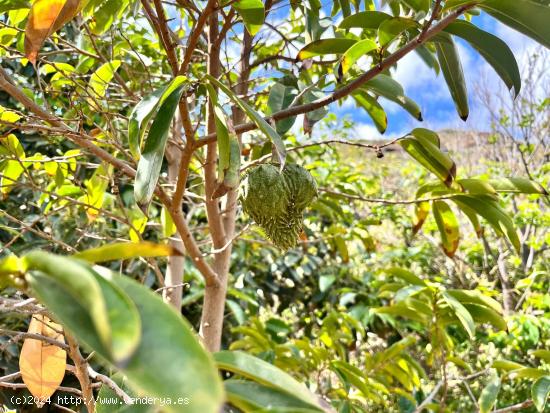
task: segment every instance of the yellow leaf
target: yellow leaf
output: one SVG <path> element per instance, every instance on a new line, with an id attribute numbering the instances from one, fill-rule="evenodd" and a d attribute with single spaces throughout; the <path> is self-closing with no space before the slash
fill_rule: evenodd
<path id="1" fill-rule="evenodd" d="M 80 0 L 36 0 L 32 5 L 29 17 L 25 31 L 25 55 L 34 65 L 38 56 L 38 52 L 47 38 L 75 16 L 79 9 Z"/>
<path id="2" fill-rule="evenodd" d="M 67 354 L 63 349 L 57 346 L 41 340 L 31 339 L 25 339 L 22 348 L 19 360 L 19 366 L 23 381 L 32 395 L 43 404 L 52 396 L 61 383 L 65 375 Z M 65 342 L 62 332 L 62 327 L 45 316 L 41 315 L 34 315 L 31 320 L 28 331 L 29 333 L 38 334 L 55 340 L 61 342 Z"/>

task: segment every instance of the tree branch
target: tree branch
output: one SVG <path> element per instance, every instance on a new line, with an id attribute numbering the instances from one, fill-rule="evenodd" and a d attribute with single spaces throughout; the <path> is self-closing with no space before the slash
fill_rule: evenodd
<path id="1" fill-rule="evenodd" d="M 439 33 L 468 10 L 475 6 L 476 2 L 472 2 L 461 7 L 452 12 L 443 19 L 426 31 L 423 38 L 417 37 L 379 63 L 379 64 L 346 85 L 338 89 L 333 93 L 327 96 L 312 102 L 282 110 L 266 118 L 267 122 L 277 121 L 291 117 L 311 112 L 330 104 L 349 95 L 370 80 L 396 63 L 409 53 Z M 257 125 L 251 122 L 234 126 L 236 133 L 241 134 L 252 130 L 257 129 Z M 216 140 L 216 134 L 210 133 L 199 140 L 199 144 L 203 145 Z"/>

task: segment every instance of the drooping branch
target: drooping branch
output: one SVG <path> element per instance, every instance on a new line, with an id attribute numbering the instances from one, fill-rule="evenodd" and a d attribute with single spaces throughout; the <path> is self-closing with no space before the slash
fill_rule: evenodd
<path id="1" fill-rule="evenodd" d="M 277 121 L 307 113 L 319 109 L 348 96 L 361 87 L 370 80 L 395 64 L 408 54 L 435 36 L 442 31 L 450 24 L 467 11 L 475 6 L 478 2 L 472 2 L 460 7 L 448 15 L 426 31 L 422 37 L 418 36 L 383 60 L 377 65 L 346 85 L 338 89 L 329 95 L 309 103 L 291 107 L 277 112 L 265 119 L 269 122 Z M 257 125 L 253 122 L 241 124 L 235 126 L 235 132 L 240 134 L 257 129 Z M 210 133 L 199 140 L 199 145 L 204 145 L 216 140 L 216 134 Z"/>

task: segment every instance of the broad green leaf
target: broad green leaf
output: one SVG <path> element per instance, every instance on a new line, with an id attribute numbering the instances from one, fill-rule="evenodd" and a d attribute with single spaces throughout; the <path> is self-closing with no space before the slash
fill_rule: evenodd
<path id="1" fill-rule="evenodd" d="M 480 413 L 490 413 L 497 400 L 498 394 L 500 390 L 501 382 L 499 377 L 495 375 L 482 391 L 480 397 L 478 401 Z"/>
<path id="2" fill-rule="evenodd" d="M 540 413 L 544 412 L 545 406 L 550 394 L 550 375 L 539 378 L 533 385 L 531 389 L 532 399 L 536 408 Z"/>
<path id="3" fill-rule="evenodd" d="M 232 351 L 222 351 L 214 354 L 214 357 L 219 369 L 228 371 L 261 384 L 286 392 L 313 406 L 317 405 L 315 398 L 304 385 L 298 382 L 286 373 L 267 362 L 242 352 Z"/>
<path id="4" fill-rule="evenodd" d="M 178 255 L 182 255 L 182 252 L 167 244 L 157 244 L 150 242 L 131 243 L 131 242 L 118 243 L 110 244 L 76 253 L 72 257 L 94 263 L 116 260 L 123 260 L 141 257 L 160 257 Z"/>
<path id="5" fill-rule="evenodd" d="M 464 213 L 471 223 L 478 238 L 480 238 L 483 234 L 483 229 L 480 223 L 477 215 L 475 211 L 471 208 L 467 206 L 462 203 L 457 203 L 457 205 L 462 212 Z"/>
<path id="6" fill-rule="evenodd" d="M 5 164 L 0 167 L 0 193 L 3 197 L 10 192 L 17 183 L 18 179 L 24 173 L 24 168 L 19 161 L 15 160 L 8 160 Z"/>
<path id="7" fill-rule="evenodd" d="M 482 2 L 486 0 L 446 0 L 444 6 L 441 11 L 450 11 L 458 8 L 465 5 L 473 4 L 477 4 Z"/>
<path id="8" fill-rule="evenodd" d="M 365 90 L 360 90 L 352 95 L 357 104 L 362 107 L 373 121 L 378 131 L 383 134 L 387 130 L 388 121 L 387 116 L 383 108 L 378 101 L 374 97 L 370 96 Z"/>
<path id="9" fill-rule="evenodd" d="M 503 371 L 513 371 L 525 368 L 523 365 L 515 362 L 503 359 L 499 359 L 494 361 L 491 367 L 498 370 Z"/>
<path id="10" fill-rule="evenodd" d="M 472 316 L 475 322 L 480 323 L 489 323 L 499 330 L 503 331 L 507 331 L 507 324 L 503 317 L 497 312 L 491 308 L 477 304 L 462 303 L 464 306 Z"/>
<path id="11" fill-rule="evenodd" d="M 284 85 L 277 82 L 271 87 L 268 99 L 267 106 L 268 110 L 265 112 L 268 116 L 289 107 L 297 96 L 296 89 L 293 87 Z M 280 134 L 284 134 L 290 130 L 295 123 L 296 117 L 291 117 L 276 122 L 276 131 Z"/>
<path id="12" fill-rule="evenodd" d="M 550 49 L 550 26 L 547 21 L 550 21 L 550 7 L 530 0 L 486 0 L 478 6 L 486 12 L 506 25 L 532 38 L 546 47 Z"/>
<path id="13" fill-rule="evenodd" d="M 90 88 L 93 92 L 93 96 L 97 98 L 101 98 L 105 96 L 108 85 L 111 81 L 115 73 L 121 65 L 121 60 L 113 60 L 113 61 L 102 64 L 91 76 L 89 83 Z"/>
<path id="14" fill-rule="evenodd" d="M 431 130 L 424 128 L 416 128 L 411 131 L 411 135 L 412 135 L 420 139 L 429 141 L 431 143 L 440 149 L 441 145 L 439 135 L 435 132 Z"/>
<path id="15" fill-rule="evenodd" d="M 449 34 L 445 33 L 440 33 L 441 41 L 436 41 L 435 45 L 440 66 L 459 115 L 465 122 L 469 115 L 469 108 L 467 90 L 462 66 L 456 45 Z"/>
<path id="16" fill-rule="evenodd" d="M 392 18 L 392 16 L 386 13 L 379 11 L 364 11 L 352 15 L 347 17 L 343 19 L 338 28 L 341 29 L 359 28 L 376 30 L 380 25 L 383 21 Z"/>
<path id="17" fill-rule="evenodd" d="M 487 307 L 492 309 L 501 315 L 503 313 L 503 309 L 500 303 L 494 299 L 488 296 L 477 290 L 470 290 L 448 289 L 447 293 L 455 298 L 463 304 L 475 304 Z"/>
<path id="18" fill-rule="evenodd" d="M 548 193 L 544 187 L 538 183 L 528 179 L 522 178 L 500 178 L 498 179 L 493 179 L 489 180 L 489 184 L 496 189 L 497 192 L 515 193 L 532 194 L 537 194 L 548 195 Z"/>
<path id="19" fill-rule="evenodd" d="M 385 350 L 376 354 L 374 359 L 375 363 L 383 363 L 394 358 L 401 353 L 407 348 L 415 344 L 417 340 L 414 336 L 409 336 L 402 339 L 395 343 L 390 346 Z"/>
<path id="20" fill-rule="evenodd" d="M 133 388 L 153 397 L 176 400 L 186 397 L 192 402 L 184 406 L 176 404 L 167 405 L 162 408 L 168 412 L 179 413 L 183 410 L 187 413 L 219 412 L 224 399 L 222 384 L 210 354 L 202 347 L 188 322 L 170 306 L 163 302 L 160 296 L 149 289 L 129 278 L 112 274 L 109 279 L 126 293 L 135 302 L 142 321 L 142 337 L 138 348 L 128 362 L 121 370 L 129 379 Z"/>
<path id="21" fill-rule="evenodd" d="M 128 138 L 130 151 L 135 160 L 139 160 L 141 149 L 140 151 L 141 140 L 145 131 L 146 126 L 151 117 L 158 106 L 161 98 L 166 90 L 166 86 L 163 86 L 141 100 L 133 109 L 128 122 Z"/>
<path id="22" fill-rule="evenodd" d="M 449 206 L 445 201 L 434 201 L 432 205 L 434 217 L 440 232 L 442 241 L 442 246 L 445 253 L 448 257 L 453 257 L 458 247 L 460 238 L 459 228 L 459 224 L 457 219 L 451 208 Z"/>
<path id="23" fill-rule="evenodd" d="M 87 16 L 93 17 L 90 22 L 90 29 L 94 34 L 99 35 L 105 32 L 112 26 L 115 21 L 120 19 L 130 4 L 130 0 L 92 0 L 86 5 L 85 12 Z"/>
<path id="24" fill-rule="evenodd" d="M 487 32 L 480 29 L 471 23 L 464 20 L 457 20 L 449 25 L 444 31 L 460 37 L 465 40 L 482 55 L 487 62 L 491 65 L 507 86 L 509 90 L 513 90 L 516 97 L 519 93 L 521 88 L 521 77 L 517 63 L 513 53 L 505 42 L 497 37 Z"/>
<path id="25" fill-rule="evenodd" d="M 478 194 L 479 195 L 487 195 L 496 197 L 497 193 L 495 189 L 489 182 L 483 180 L 472 178 L 467 178 L 465 179 L 460 179 L 456 181 L 464 191 L 470 194 L 474 195 Z"/>
<path id="26" fill-rule="evenodd" d="M 232 5 L 242 18 L 247 29 L 253 37 L 260 29 L 264 22 L 265 14 L 264 5 L 261 0 L 238 0 Z"/>
<path id="27" fill-rule="evenodd" d="M 430 8 L 431 4 L 431 0 L 402 0 L 403 3 L 412 9 L 418 12 L 422 11 L 423 12 L 428 12 Z"/>
<path id="28" fill-rule="evenodd" d="M 511 218 L 498 204 L 494 199 L 481 195 L 474 196 L 457 194 L 452 200 L 460 206 L 465 205 L 487 220 L 499 235 L 504 234 L 511 243 L 518 253 L 520 248 L 520 243 L 518 235 Z"/>
<path id="29" fill-rule="evenodd" d="M 434 70 L 438 76 L 440 72 L 440 68 L 439 63 L 436 57 L 432 51 L 425 45 L 421 45 L 415 49 L 416 53 L 420 56 L 426 65 Z"/>
<path id="30" fill-rule="evenodd" d="M 303 60 L 320 55 L 330 55 L 334 54 L 337 55 L 345 53 L 347 50 L 357 42 L 356 40 L 344 38 L 333 38 L 329 39 L 321 39 L 308 44 L 299 51 L 297 58 Z"/>
<path id="31" fill-rule="evenodd" d="M 514 370 L 510 373 L 510 375 L 512 379 L 516 379 L 527 378 L 536 380 L 540 378 L 548 375 L 548 372 L 544 370 L 535 368 L 527 367 L 522 369 Z"/>
<path id="32" fill-rule="evenodd" d="M 284 143 L 279 135 L 266 121 L 261 115 L 245 102 L 238 97 L 226 86 L 208 74 L 207 79 L 215 86 L 217 87 L 245 112 L 247 115 L 258 127 L 271 141 L 274 147 L 278 162 L 281 168 L 284 167 L 286 156 L 286 151 Z"/>
<path id="33" fill-rule="evenodd" d="M 454 162 L 436 146 L 433 143 L 419 135 L 415 136 L 408 136 L 402 139 L 398 142 L 405 150 L 406 152 L 423 166 L 438 177 L 446 186 L 450 187 L 456 174 L 456 166 Z"/>
<path id="34" fill-rule="evenodd" d="M 408 112 L 416 119 L 422 121 L 422 116 L 420 108 L 415 102 L 404 94 L 404 91 L 400 84 L 389 76 L 381 74 L 365 83 L 364 87 L 378 95 L 383 97 L 399 105 Z"/>
<path id="35" fill-rule="evenodd" d="M 418 23 L 414 20 L 402 17 L 393 17 L 393 18 L 385 20 L 381 23 L 378 29 L 378 37 L 380 46 L 385 47 L 402 33 L 407 30 L 413 27 L 417 27 Z"/>
<path id="36" fill-rule="evenodd" d="M 550 350 L 538 349 L 540 350 L 534 350 L 530 352 L 530 354 L 545 361 L 546 363 L 550 363 Z"/>
<path id="37" fill-rule="evenodd" d="M 229 403 L 243 411 L 244 413 L 264 411 L 270 411 L 294 413 L 316 413 L 323 412 L 323 410 L 303 401 L 297 396 L 284 391 L 255 382 L 243 380 L 232 380 L 224 381 L 224 385 Z"/>
<path id="38" fill-rule="evenodd" d="M 475 324 L 471 315 L 463 305 L 456 299 L 446 292 L 442 292 L 442 297 L 454 314 L 458 319 L 471 339 L 475 338 Z"/>
<path id="39" fill-rule="evenodd" d="M 410 271 L 403 268 L 393 267 L 388 269 L 384 270 L 384 274 L 385 273 L 389 275 L 400 279 L 405 281 L 410 284 L 415 285 L 422 286 L 426 286 L 426 282 L 414 274 Z"/>
<path id="40" fill-rule="evenodd" d="M 0 0 L 0 13 L 3 13 L 10 10 L 14 10 L 18 9 L 29 8 L 31 3 L 27 0 Z"/>
<path id="41" fill-rule="evenodd" d="M 36 295 L 69 330 L 113 364 L 118 365 L 125 362 L 136 351 L 141 335 L 141 325 L 136 306 L 121 288 L 109 282 L 102 277 L 86 263 L 70 258 L 57 256 L 35 250 L 24 257 L 28 267 L 27 279 Z M 68 312 L 66 306 L 74 301 L 79 303 Z M 51 291 L 52 285 L 57 285 L 56 291 Z M 50 279 L 50 283 L 44 283 L 43 278 Z M 90 331 L 89 320 L 94 325 Z M 99 348 L 93 348 L 100 342 Z M 87 314 L 77 314 L 83 311 Z M 82 319 L 88 322 L 81 323 Z"/>
<path id="42" fill-rule="evenodd" d="M 349 48 L 344 54 L 341 61 L 342 73 L 346 74 L 356 61 L 365 55 L 378 48 L 377 44 L 373 40 L 369 39 L 365 39 L 360 41 L 359 41 Z"/>
<path id="43" fill-rule="evenodd" d="M 148 205 L 155 191 L 161 170 L 170 126 L 184 89 L 182 84 L 172 83 L 167 89 L 163 97 L 163 101 L 160 105 L 148 133 L 138 165 L 134 188 L 134 195 L 136 203 L 142 207 Z"/>

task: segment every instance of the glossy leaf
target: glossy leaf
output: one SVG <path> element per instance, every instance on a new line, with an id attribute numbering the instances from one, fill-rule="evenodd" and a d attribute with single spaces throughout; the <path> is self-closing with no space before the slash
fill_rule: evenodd
<path id="1" fill-rule="evenodd" d="M 477 290 L 470 290 L 448 289 L 447 293 L 455 298 L 463 304 L 474 304 L 484 306 L 490 308 L 499 314 L 503 314 L 503 309 L 500 303 L 494 299 L 488 296 Z"/>
<path id="2" fill-rule="evenodd" d="M 243 411 L 245 413 L 263 411 L 268 406 L 270 411 L 296 413 L 316 413 L 323 412 L 323 410 L 303 401 L 297 396 L 281 390 L 254 382 L 242 380 L 226 380 L 224 384 L 229 403 Z"/>
<path id="3" fill-rule="evenodd" d="M 448 204 L 444 201 L 434 201 L 432 205 L 433 209 L 434 217 L 440 232 L 442 241 L 442 246 L 445 253 L 448 257 L 453 257 L 458 247 L 460 238 L 459 225 L 457 218 Z"/>
<path id="4" fill-rule="evenodd" d="M 93 95 L 97 98 L 101 98 L 105 96 L 108 85 L 114 76 L 114 74 L 120 66 L 121 62 L 120 60 L 113 60 L 113 61 L 105 63 L 98 68 L 91 76 L 89 84 L 93 92 Z"/>
<path id="5" fill-rule="evenodd" d="M 75 16 L 78 11 L 79 0 L 36 0 L 32 5 L 25 31 L 25 55 L 31 63 L 36 64 L 36 60 L 40 49 L 47 38 Z"/>
<path id="6" fill-rule="evenodd" d="M 544 410 L 548 399 L 550 395 L 550 375 L 539 378 L 533 385 L 531 389 L 532 399 L 537 410 L 542 413 Z"/>
<path id="7" fill-rule="evenodd" d="M 369 39 L 366 39 L 359 41 L 349 48 L 343 55 L 341 63 L 342 73 L 346 74 L 356 61 L 367 54 L 374 50 L 377 50 L 378 46 L 373 40 Z"/>
<path id="8" fill-rule="evenodd" d="M 439 64 L 454 102 L 457 111 L 462 120 L 467 120 L 469 113 L 469 108 L 467 90 L 462 66 L 456 45 L 449 34 L 442 32 L 439 36 L 443 39 L 435 43 Z"/>
<path id="9" fill-rule="evenodd" d="M 464 329 L 472 340 L 475 336 L 475 324 L 473 319 L 471 315 L 463 305 L 457 300 L 446 292 L 442 292 L 442 296 L 444 300 L 448 305 L 452 312 L 457 317 Z"/>
<path id="10" fill-rule="evenodd" d="M 86 263 L 70 258 L 61 257 L 38 251 L 25 255 L 29 270 L 39 271 L 39 274 L 28 273 L 26 277 L 33 291 L 37 296 L 65 326 L 103 357 L 114 364 L 124 363 L 134 352 L 139 343 L 141 332 L 141 325 L 138 313 L 135 305 L 121 288 L 108 282 Z M 69 309 L 68 305 L 74 305 L 76 300 L 76 307 Z M 57 291 L 52 291 L 53 285 L 57 285 Z M 51 280 L 45 283 L 44 278 Z M 90 329 L 90 322 L 94 327 Z"/>
<path id="11" fill-rule="evenodd" d="M 386 13 L 379 11 L 364 11 L 352 15 L 347 17 L 343 19 L 338 28 L 341 29 L 360 28 L 377 30 L 381 23 L 386 20 L 392 18 L 392 16 Z"/>
<path id="12" fill-rule="evenodd" d="M 282 168 L 284 166 L 286 157 L 286 151 L 284 143 L 279 135 L 263 117 L 245 102 L 238 97 L 226 86 L 211 76 L 207 75 L 208 81 L 218 88 L 243 110 L 247 115 L 258 127 L 271 141 L 274 147 L 278 162 Z"/>
<path id="13" fill-rule="evenodd" d="M 264 23 L 265 14 L 264 5 L 261 0 L 238 0 L 232 5 L 242 18 L 247 29 L 252 36 L 256 34 Z"/>
<path id="14" fill-rule="evenodd" d="M 375 98 L 371 96 L 365 91 L 360 90 L 352 95 L 357 104 L 362 107 L 373 121 L 378 131 L 383 134 L 386 130 L 388 125 L 388 121 L 386 113 L 383 108 L 380 104 Z"/>
<path id="15" fill-rule="evenodd" d="M 297 96 L 296 89 L 293 87 L 287 86 L 277 82 L 271 88 L 269 94 L 267 105 L 268 109 L 266 113 L 268 116 L 289 107 Z M 290 130 L 296 121 L 296 117 L 290 117 L 290 118 L 281 120 L 276 122 L 276 131 L 280 134 L 284 134 Z"/>
<path id="16" fill-rule="evenodd" d="M 511 218 L 498 204 L 494 199 L 483 196 L 457 195 L 452 199 L 460 206 L 465 205 L 487 220 L 499 235 L 505 235 L 510 242 L 518 253 L 520 248 L 520 243 L 518 235 Z"/>
<path id="17" fill-rule="evenodd" d="M 131 242 L 118 243 L 110 244 L 76 253 L 72 257 L 94 263 L 116 260 L 123 260 L 141 257 L 145 258 L 150 257 L 161 257 L 177 255 L 182 255 L 181 251 L 176 250 L 173 246 L 165 244 L 157 244 L 150 242 L 131 243 Z"/>
<path id="18" fill-rule="evenodd" d="M 482 391 L 480 397 L 478 401 L 480 413 L 490 413 L 497 400 L 498 395 L 500 390 L 501 383 L 499 378 L 495 375 Z"/>
<path id="19" fill-rule="evenodd" d="M 345 52 L 358 41 L 352 39 L 342 38 L 332 38 L 330 39 L 321 39 L 308 44 L 301 49 L 298 54 L 298 59 L 302 60 L 321 55 L 337 55 L 345 53 Z"/>
<path id="20" fill-rule="evenodd" d="M 162 166 L 170 126 L 184 89 L 183 85 L 173 82 L 167 89 L 163 96 L 163 100 L 159 107 L 158 111 L 149 130 L 138 165 L 134 188 L 134 195 L 136 203 L 142 208 L 149 204 L 156 188 Z"/>
<path id="21" fill-rule="evenodd" d="M 450 11 L 458 8 L 462 6 L 467 5 L 474 3 L 480 3 L 486 0 L 447 0 L 444 5 L 442 9 L 442 11 Z"/>
<path id="22" fill-rule="evenodd" d="M 407 136 L 406 138 L 399 140 L 399 144 L 404 148 L 406 152 L 427 169 L 436 175 L 446 186 L 450 187 L 454 179 L 456 172 L 456 166 L 452 160 L 430 141 L 417 134 L 417 136 Z"/>
<path id="23" fill-rule="evenodd" d="M 471 23 L 464 20 L 457 20 L 446 27 L 445 31 L 461 38 L 465 40 L 482 55 L 487 62 L 491 65 L 509 89 L 514 91 L 515 97 L 519 94 L 521 87 L 521 77 L 517 63 L 513 53 L 505 42 L 497 37 L 487 32 L 480 29 Z"/>
<path id="24" fill-rule="evenodd" d="M 488 13 L 506 25 L 532 38 L 546 47 L 550 49 L 550 26 L 547 21 L 550 21 L 550 8 L 546 5 L 529 0 L 486 0 L 478 6 L 484 11 Z"/>
<path id="25" fill-rule="evenodd" d="M 408 112 L 416 119 L 422 121 L 422 116 L 420 108 L 415 102 L 404 94 L 404 91 L 400 84 L 389 76 L 381 74 L 365 83 L 364 88 L 365 88 L 399 105 Z"/>
<path id="26" fill-rule="evenodd" d="M 493 179 L 489 180 L 490 185 L 498 192 L 511 193 L 534 194 L 548 195 L 548 193 L 544 187 L 538 183 L 528 179 L 522 178 L 500 178 L 498 179 Z"/>
<path id="27" fill-rule="evenodd" d="M 393 18 L 385 20 L 381 23 L 378 30 L 378 34 L 379 44 L 384 47 L 385 47 L 402 33 L 410 28 L 418 26 L 417 22 L 411 19 L 400 17 L 393 17 Z"/>
<path id="28" fill-rule="evenodd" d="M 256 382 L 290 394 L 311 405 L 316 407 L 316 401 L 314 397 L 304 385 L 298 382 L 286 373 L 267 362 L 242 352 L 234 351 L 221 351 L 214 355 L 215 360 L 219 368 L 233 373 Z"/>

